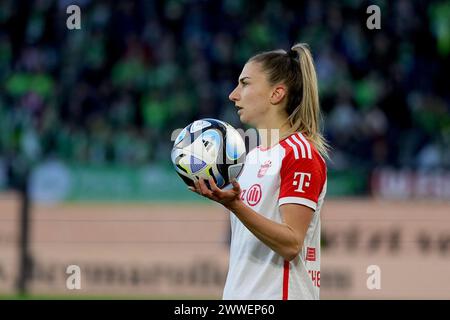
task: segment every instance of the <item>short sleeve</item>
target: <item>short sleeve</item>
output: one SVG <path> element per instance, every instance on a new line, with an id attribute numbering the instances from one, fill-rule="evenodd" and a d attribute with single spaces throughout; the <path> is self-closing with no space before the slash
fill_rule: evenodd
<path id="1" fill-rule="evenodd" d="M 279 206 L 289 203 L 300 204 L 316 210 L 318 201 L 326 180 L 326 169 L 324 161 L 320 155 L 314 150 L 311 157 L 301 157 L 301 153 L 294 150 L 295 146 L 287 145 L 285 149 L 286 153 L 283 159 L 280 171 L 280 190 L 278 202 Z"/>

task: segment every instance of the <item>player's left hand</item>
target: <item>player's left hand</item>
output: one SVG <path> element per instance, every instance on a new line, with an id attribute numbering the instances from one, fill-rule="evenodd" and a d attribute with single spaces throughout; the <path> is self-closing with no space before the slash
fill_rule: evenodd
<path id="1" fill-rule="evenodd" d="M 219 189 L 211 176 L 208 180 L 210 187 L 209 189 L 204 180 L 205 179 L 200 179 L 194 182 L 195 187 L 188 187 L 190 190 L 221 204 L 228 208 L 235 202 L 240 200 L 241 189 L 239 183 L 234 178 L 231 183 L 234 188 L 226 190 Z"/>

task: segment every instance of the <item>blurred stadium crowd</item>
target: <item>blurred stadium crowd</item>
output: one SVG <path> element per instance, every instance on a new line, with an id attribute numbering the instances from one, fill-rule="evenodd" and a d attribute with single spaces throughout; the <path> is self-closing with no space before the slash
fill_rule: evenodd
<path id="1" fill-rule="evenodd" d="M 27 1 L 6 0 L 0 2 L 0 157 L 4 161 L 19 156 L 33 163 L 52 157 L 83 164 L 114 164 L 137 165 L 153 162 L 168 162 L 172 131 L 202 117 L 220 118 L 242 128 L 233 106 L 228 100 L 228 95 L 235 85 L 243 65 L 249 57 L 259 51 L 278 48 L 288 49 L 295 42 L 308 42 L 316 60 L 326 136 L 333 148 L 331 167 L 338 169 L 350 169 L 357 166 L 371 168 L 384 165 L 415 168 L 450 167 L 450 99 L 447 79 L 450 69 L 450 1 L 376 1 L 372 3 L 357 0 L 288 2 L 272 1 L 259 2 L 242 0 L 206 1 L 199 0 L 139 1 L 90 1 L 49 0 Z M 77 3 L 81 9 L 81 30 L 68 30 L 66 26 L 66 7 Z M 366 7 L 375 3 L 381 7 L 381 30 L 368 30 Z"/>

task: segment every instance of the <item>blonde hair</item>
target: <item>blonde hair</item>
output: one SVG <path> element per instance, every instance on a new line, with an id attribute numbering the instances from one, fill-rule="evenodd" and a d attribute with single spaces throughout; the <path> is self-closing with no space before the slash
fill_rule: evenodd
<path id="1" fill-rule="evenodd" d="M 320 129 L 321 113 L 319 101 L 317 78 L 313 60 L 311 53 L 307 44 L 303 43 L 298 43 L 293 46 L 289 52 L 282 50 L 278 50 L 260 53 L 249 59 L 249 62 L 253 61 L 260 63 L 263 69 L 268 75 L 268 80 L 272 85 L 281 82 L 285 83 L 287 87 L 287 95 L 286 110 L 290 127 L 287 135 L 297 132 L 301 132 L 308 140 L 312 142 L 320 154 L 325 157 L 329 158 L 328 154 L 329 146 L 322 134 Z"/>

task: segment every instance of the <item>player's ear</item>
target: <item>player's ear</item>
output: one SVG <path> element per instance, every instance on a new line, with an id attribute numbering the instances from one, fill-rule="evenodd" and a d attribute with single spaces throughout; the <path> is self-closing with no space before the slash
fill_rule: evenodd
<path id="1" fill-rule="evenodd" d="M 273 87 L 270 98 L 270 103 L 275 105 L 280 103 L 282 102 L 287 93 L 286 87 L 284 85 L 280 84 Z"/>

